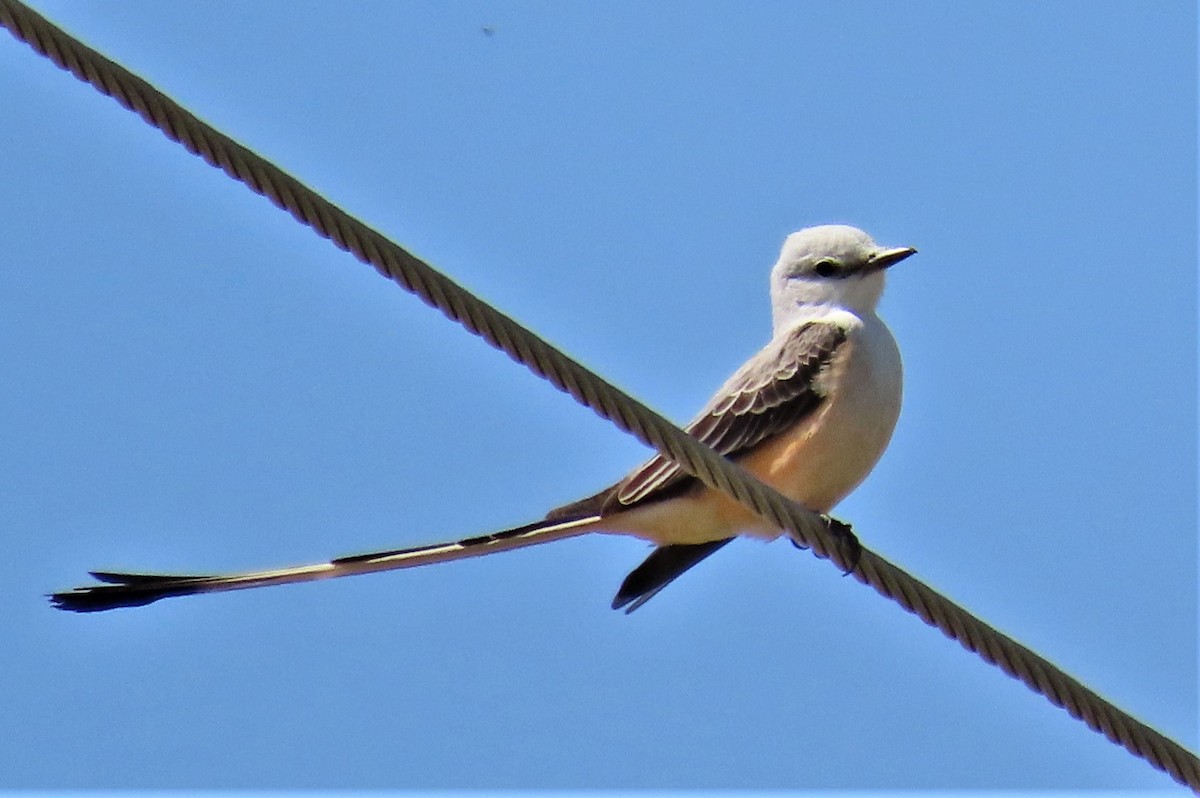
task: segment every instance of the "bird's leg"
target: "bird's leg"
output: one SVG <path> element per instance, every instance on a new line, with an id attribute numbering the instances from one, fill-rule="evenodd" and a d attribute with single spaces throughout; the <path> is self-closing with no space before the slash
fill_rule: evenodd
<path id="1" fill-rule="evenodd" d="M 842 560 L 846 565 L 843 575 L 849 575 L 857 569 L 862 555 L 862 547 L 850 524 L 841 521 L 831 516 L 822 514 L 822 518 L 825 522 L 828 530 L 835 540 L 835 545 L 842 556 Z"/>
<path id="2" fill-rule="evenodd" d="M 820 516 L 828 531 L 834 539 L 834 544 L 841 556 L 842 561 L 849 567 L 843 572 L 845 576 L 853 573 L 858 566 L 862 553 L 862 547 L 850 524 L 841 521 L 827 514 L 821 514 Z M 797 549 L 805 550 L 810 548 L 794 538 L 790 537 L 792 543 Z"/>

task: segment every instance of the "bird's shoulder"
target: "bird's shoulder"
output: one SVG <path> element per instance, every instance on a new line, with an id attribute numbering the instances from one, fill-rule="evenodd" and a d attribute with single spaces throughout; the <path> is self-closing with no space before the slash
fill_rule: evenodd
<path id="1" fill-rule="evenodd" d="M 849 342 L 862 324 L 853 314 L 831 315 L 805 320 L 776 332 L 770 341 L 728 379 L 686 428 L 688 433 L 726 457 L 736 457 L 791 426 L 817 409 L 828 394 L 830 376 L 852 347 Z M 605 514 L 643 501 L 664 499 L 694 487 L 694 479 L 670 459 L 657 454 L 620 482 L 592 496 L 554 510 L 549 517 L 559 519 L 596 513 Z"/>

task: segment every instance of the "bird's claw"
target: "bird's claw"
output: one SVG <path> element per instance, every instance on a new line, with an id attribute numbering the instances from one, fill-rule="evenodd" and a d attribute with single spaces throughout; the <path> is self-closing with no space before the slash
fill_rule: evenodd
<path id="1" fill-rule="evenodd" d="M 852 526 L 831 516 L 822 514 L 822 519 L 825 523 L 827 529 L 834 538 L 834 544 L 841 556 L 842 562 L 846 564 L 846 568 L 843 572 L 844 576 L 849 575 L 856 570 L 860 562 L 862 554 L 862 546 L 854 532 Z"/>
<path id="2" fill-rule="evenodd" d="M 848 565 L 842 575 L 848 575 L 854 572 L 857 568 L 861 559 L 862 547 L 851 525 L 825 514 L 821 514 L 821 518 L 834 540 L 834 545 L 841 556 L 841 561 Z M 806 551 L 809 547 L 795 538 L 789 538 L 795 547 Z"/>

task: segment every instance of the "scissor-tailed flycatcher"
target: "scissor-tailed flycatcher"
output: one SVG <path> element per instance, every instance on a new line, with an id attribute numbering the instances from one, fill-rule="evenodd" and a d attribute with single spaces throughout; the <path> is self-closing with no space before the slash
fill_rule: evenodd
<path id="1" fill-rule="evenodd" d="M 884 288 L 884 270 L 915 253 L 913 248 L 882 248 L 856 227 L 833 225 L 808 228 L 788 236 L 770 276 L 774 338 L 726 382 L 686 430 L 796 502 L 818 512 L 827 512 L 867 476 L 890 440 L 901 406 L 902 363 L 893 337 L 874 311 Z M 229 575 L 197 576 L 92 572 L 100 584 L 51 595 L 57 608 L 83 612 L 142 605 L 162 598 L 316 580 L 451 561 L 554 541 L 593 531 L 642 537 L 658 546 L 625 580 L 612 604 L 614 609 L 636 610 L 678 576 L 740 534 L 771 540 L 783 532 L 731 498 L 708 488 L 660 454 L 605 491 L 550 512 L 544 521 L 455 542 L 345 557 L 314 565 Z"/>

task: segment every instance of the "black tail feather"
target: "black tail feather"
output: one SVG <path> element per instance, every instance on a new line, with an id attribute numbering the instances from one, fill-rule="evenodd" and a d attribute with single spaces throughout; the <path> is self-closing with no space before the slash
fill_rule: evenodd
<path id="1" fill-rule="evenodd" d="M 58 609 L 76 612 L 95 612 L 124 607 L 142 606 L 164 598 L 278 585 L 413 567 L 456 560 L 536 545 L 585 533 L 598 516 L 584 517 L 539 522 L 457 541 L 343 557 L 326 562 L 300 566 L 220 575 L 190 575 L 131 573 L 96 571 L 91 574 L 99 583 L 49 595 L 50 603 Z"/>
<path id="2" fill-rule="evenodd" d="M 210 577 L 195 575 L 173 575 L 95 571 L 90 571 L 89 575 L 98 581 L 109 584 L 128 586 L 140 586 L 161 585 L 169 582 L 188 581 L 200 581 Z"/>
<path id="3" fill-rule="evenodd" d="M 211 577 L 138 574 L 124 574 L 108 572 L 93 572 L 91 576 L 106 584 L 95 586 L 78 588 L 49 595 L 50 602 L 55 608 L 79 613 L 103 611 L 117 608 L 143 606 L 163 598 L 187 595 L 203 591 L 203 586 Z"/>
<path id="4" fill-rule="evenodd" d="M 730 538 L 698 544 L 675 544 L 656 548 L 643 563 L 633 570 L 625 579 L 612 603 L 612 609 L 625 609 L 626 614 L 632 613 L 652 598 L 660 591 L 689 569 L 730 542 Z"/>

